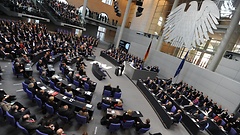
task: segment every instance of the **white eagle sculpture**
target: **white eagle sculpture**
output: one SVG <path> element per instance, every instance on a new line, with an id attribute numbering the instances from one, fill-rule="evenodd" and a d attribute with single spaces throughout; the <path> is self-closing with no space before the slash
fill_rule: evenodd
<path id="1" fill-rule="evenodd" d="M 202 4 L 200 10 L 198 10 L 198 4 L 196 1 L 192 1 L 189 3 L 189 7 L 186 12 L 185 10 L 186 6 L 186 3 L 184 3 L 175 8 L 172 12 L 168 15 L 167 20 L 164 26 L 163 34 L 165 42 L 169 42 L 172 46 L 181 47 L 185 47 L 189 49 L 195 48 L 197 43 L 197 45 L 199 45 L 204 42 L 204 37 L 207 41 L 209 39 L 208 32 L 212 34 L 214 34 L 213 29 L 217 29 L 216 24 L 218 24 L 219 14 L 219 10 L 217 6 L 213 1 L 209 0 L 205 0 Z"/>

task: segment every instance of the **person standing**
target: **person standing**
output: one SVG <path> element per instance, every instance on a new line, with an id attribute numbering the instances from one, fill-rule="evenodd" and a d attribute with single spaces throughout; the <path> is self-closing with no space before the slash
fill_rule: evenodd
<path id="1" fill-rule="evenodd" d="M 120 66 L 120 77 L 122 75 L 125 67 L 126 66 L 122 63 Z"/>

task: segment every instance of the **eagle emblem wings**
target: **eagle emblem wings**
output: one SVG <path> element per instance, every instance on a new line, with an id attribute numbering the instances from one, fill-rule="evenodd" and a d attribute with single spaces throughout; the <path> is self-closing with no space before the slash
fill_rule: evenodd
<path id="1" fill-rule="evenodd" d="M 209 0 L 205 0 L 202 4 L 200 10 L 198 10 L 198 4 L 196 1 L 192 1 L 189 3 L 189 7 L 186 12 L 185 10 L 186 6 L 186 3 L 184 3 L 175 8 L 172 12 L 168 15 L 167 20 L 164 26 L 163 33 L 164 38 L 165 42 L 169 42 L 172 46 L 181 47 L 185 47 L 189 49 L 193 47 L 195 48 L 197 43 L 198 46 L 202 43 L 204 43 L 204 39 L 208 40 L 209 38 L 208 32 L 212 34 L 214 34 L 213 29 L 217 29 L 216 24 L 218 24 L 219 14 L 219 10 L 217 6 L 213 1 Z"/>

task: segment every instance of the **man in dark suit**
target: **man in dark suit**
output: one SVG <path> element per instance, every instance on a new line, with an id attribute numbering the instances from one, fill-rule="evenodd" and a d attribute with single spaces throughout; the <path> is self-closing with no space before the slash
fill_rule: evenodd
<path id="1" fill-rule="evenodd" d="M 113 123 L 115 124 L 120 123 L 119 117 L 118 119 L 116 115 L 111 116 L 113 117 L 108 117 L 110 118 L 106 121 L 108 121 L 107 128 L 109 128 L 110 124 Z"/>
<path id="2" fill-rule="evenodd" d="M 208 121 L 207 123 L 207 118 L 209 117 L 205 116 L 204 116 L 203 120 L 202 120 L 198 122 L 197 122 L 200 127 L 200 130 L 204 130 L 207 125 Z"/>
<path id="3" fill-rule="evenodd" d="M 26 109 L 23 107 L 20 108 L 18 105 L 13 105 L 9 111 L 10 114 L 14 117 L 17 122 L 23 115 L 28 114 L 30 113 L 28 109 Z"/>
<path id="4" fill-rule="evenodd" d="M 54 135 L 55 131 L 54 132 L 55 128 L 54 124 L 49 122 L 48 120 L 44 125 L 42 125 L 37 129 L 41 132 L 49 135 Z"/>
<path id="5" fill-rule="evenodd" d="M 172 115 L 173 121 L 173 123 L 178 123 L 179 122 L 181 117 L 182 117 L 181 113 L 182 111 L 181 110 L 177 110 L 177 113 L 176 113 Z"/>
<path id="6" fill-rule="evenodd" d="M 150 128 L 150 119 L 146 119 L 145 123 L 144 124 L 140 118 L 139 118 L 136 123 L 135 128 L 136 126 L 136 131 L 138 131 L 142 128 Z"/>
<path id="7" fill-rule="evenodd" d="M 58 113 L 63 116 L 65 116 L 69 119 L 73 118 L 74 117 L 74 113 L 75 107 L 69 108 L 68 105 L 66 105 L 62 106 L 60 109 L 59 107 Z"/>
<path id="8" fill-rule="evenodd" d="M 37 121 L 33 118 L 31 118 L 29 114 L 25 114 L 25 116 L 24 114 L 20 120 L 19 119 L 19 124 L 24 127 L 24 128 L 28 130 L 28 132 L 31 132 L 29 133 L 34 132 L 35 132 L 36 129 L 40 127 L 40 122 L 41 124 L 42 119 L 40 119 Z"/>

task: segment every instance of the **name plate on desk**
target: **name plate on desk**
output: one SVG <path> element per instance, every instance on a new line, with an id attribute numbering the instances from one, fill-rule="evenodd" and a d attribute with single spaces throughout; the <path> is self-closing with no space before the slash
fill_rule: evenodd
<path id="1" fill-rule="evenodd" d="M 41 82 L 37 82 L 37 84 L 41 84 Z"/>
<path id="2" fill-rule="evenodd" d="M 80 91 L 80 88 L 75 89 L 78 91 Z"/>
<path id="3" fill-rule="evenodd" d="M 39 87 L 43 90 L 48 89 L 44 86 Z"/>
<path id="4" fill-rule="evenodd" d="M 91 95 L 91 92 L 89 91 L 85 91 L 85 94 L 90 95 Z"/>
<path id="5" fill-rule="evenodd" d="M 138 114 L 140 114 L 140 112 L 138 111 L 135 112 Z"/>
<path id="6" fill-rule="evenodd" d="M 92 105 L 90 104 L 86 104 L 87 109 L 88 108 L 92 108 Z"/>
<path id="7" fill-rule="evenodd" d="M 24 69 L 29 70 L 31 68 L 26 68 Z"/>
<path id="8" fill-rule="evenodd" d="M 61 98 L 66 99 L 67 99 L 67 96 L 64 96 Z"/>

